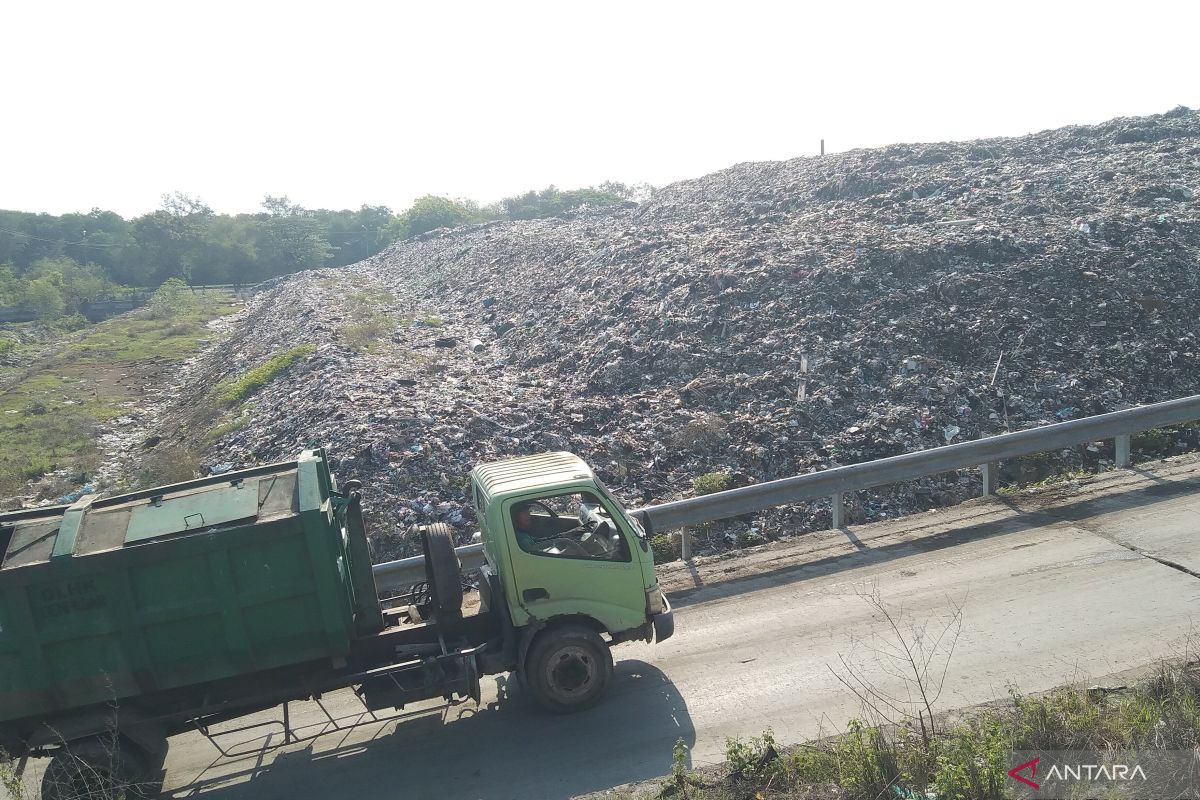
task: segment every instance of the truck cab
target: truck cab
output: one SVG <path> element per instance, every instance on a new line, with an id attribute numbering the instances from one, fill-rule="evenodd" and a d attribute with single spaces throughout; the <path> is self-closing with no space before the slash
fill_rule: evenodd
<path id="1" fill-rule="evenodd" d="M 542 705 L 554 711 L 575 711 L 597 701 L 611 679 L 612 663 L 609 647 L 622 642 L 664 640 L 673 634 L 673 613 L 655 578 L 652 552 L 641 524 L 624 510 L 584 461 L 571 453 L 553 452 L 478 465 L 470 474 L 470 493 L 480 524 L 485 560 L 481 592 L 488 609 L 501 614 L 511 626 L 509 661 Z"/>

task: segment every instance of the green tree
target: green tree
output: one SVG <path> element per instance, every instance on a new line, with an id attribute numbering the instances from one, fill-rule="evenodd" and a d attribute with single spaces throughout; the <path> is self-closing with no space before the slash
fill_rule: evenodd
<path id="1" fill-rule="evenodd" d="M 27 275 L 31 279 L 51 277 L 60 289 L 66 310 L 73 313 L 79 311 L 84 304 L 111 297 L 117 293 L 117 286 L 110 281 L 102 269 L 97 264 L 81 264 L 71 258 L 64 257 L 40 259 L 32 265 Z"/>
<path id="2" fill-rule="evenodd" d="M 513 220 L 542 218 L 578 210 L 584 207 L 601 207 L 631 201 L 639 191 L 620 183 L 607 182 L 598 187 L 589 187 L 563 191 L 552 185 L 541 191 L 532 190 L 520 195 L 505 198 L 486 209 L 495 217 Z"/>
<path id="3" fill-rule="evenodd" d="M 324 265 L 333 252 L 314 213 L 290 202 L 286 196 L 275 197 L 267 195 L 262 204 L 267 214 L 261 217 L 258 244 L 259 277 L 269 277 Z"/>
<path id="4" fill-rule="evenodd" d="M 212 209 L 197 198 L 176 192 L 163 197 L 162 209 L 134 220 L 133 235 L 139 246 L 144 268 L 140 272 L 153 280 L 160 282 L 171 277 L 177 277 L 186 282 L 190 280 L 192 272 L 206 261 L 206 238 L 214 215 Z"/>
<path id="5" fill-rule="evenodd" d="M 470 223 L 482 221 L 486 218 L 475 201 L 453 199 L 431 195 L 427 195 L 418 199 L 411 208 L 401 213 L 384 231 L 389 242 L 418 235 L 440 228 L 451 228 Z"/>
<path id="6" fill-rule="evenodd" d="M 192 278 L 194 283 L 204 284 L 242 283 L 259 274 L 258 253 L 259 229 L 262 223 L 251 215 L 224 216 L 220 215 L 212 217 L 205 232 L 203 250 L 205 259 L 193 267 Z"/>
<path id="7" fill-rule="evenodd" d="M 51 274 L 29 281 L 25 285 L 22 299 L 24 304 L 36 313 L 39 319 L 46 320 L 52 320 L 62 315 L 65 309 L 65 304 L 61 282 L 61 276 Z"/>
<path id="8" fill-rule="evenodd" d="M 18 276 L 14 265 L 10 262 L 0 263 L 0 305 L 17 305 L 23 300 L 24 280 Z"/>
<path id="9" fill-rule="evenodd" d="M 331 253 L 326 262 L 327 267 L 353 263 L 363 260 L 378 252 L 388 243 L 382 235 L 383 230 L 395 218 L 387 206 L 370 206 L 364 205 L 358 211 L 344 210 L 337 211 L 319 210 L 312 212 L 325 231 L 325 237 L 331 246 Z"/>

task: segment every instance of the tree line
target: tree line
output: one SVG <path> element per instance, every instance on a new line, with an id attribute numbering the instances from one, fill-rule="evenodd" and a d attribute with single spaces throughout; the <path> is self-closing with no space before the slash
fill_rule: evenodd
<path id="1" fill-rule="evenodd" d="M 357 210 L 305 209 L 285 197 L 266 196 L 259 214 L 218 215 L 199 199 L 180 193 L 165 196 L 161 209 L 128 220 L 113 212 L 96 209 L 84 214 L 55 215 L 0 210 L 0 303 L 15 304 L 26 302 L 70 312 L 84 302 L 112 295 L 120 287 L 151 287 L 173 278 L 192 284 L 251 283 L 309 268 L 347 265 L 374 255 L 393 242 L 440 228 L 493 220 L 530 219 L 637 200 L 649 193 L 649 187 L 607 182 L 597 187 L 564 191 L 552 186 L 484 205 L 468 200 L 426 195 L 398 215 L 385 206 L 363 206 Z"/>

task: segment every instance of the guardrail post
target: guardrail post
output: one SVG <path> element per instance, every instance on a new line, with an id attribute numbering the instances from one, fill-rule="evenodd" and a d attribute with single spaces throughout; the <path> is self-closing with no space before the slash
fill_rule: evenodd
<path id="1" fill-rule="evenodd" d="M 839 529 L 845 526 L 845 515 L 844 494 L 839 492 L 831 497 L 832 505 L 832 529 Z"/>
<path id="2" fill-rule="evenodd" d="M 1131 466 L 1131 435 L 1127 434 L 1115 436 L 1115 459 L 1117 468 L 1127 468 Z"/>
<path id="3" fill-rule="evenodd" d="M 983 486 L 983 495 L 987 496 L 996 494 L 999 482 L 999 465 L 996 461 L 984 464 L 980 466 Z"/>
<path id="4" fill-rule="evenodd" d="M 681 560 L 688 563 L 692 558 L 692 535 L 690 527 L 685 526 L 681 532 Z"/>

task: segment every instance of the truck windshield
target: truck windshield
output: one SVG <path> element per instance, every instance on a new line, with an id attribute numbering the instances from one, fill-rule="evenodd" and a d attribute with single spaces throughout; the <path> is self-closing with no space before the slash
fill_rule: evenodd
<path id="1" fill-rule="evenodd" d="M 646 533 L 639 521 L 627 512 L 623 505 L 616 500 L 613 495 L 597 476 L 594 482 L 601 492 L 608 500 L 611 506 L 617 510 L 621 518 L 635 533 L 641 539 L 646 539 Z"/>

